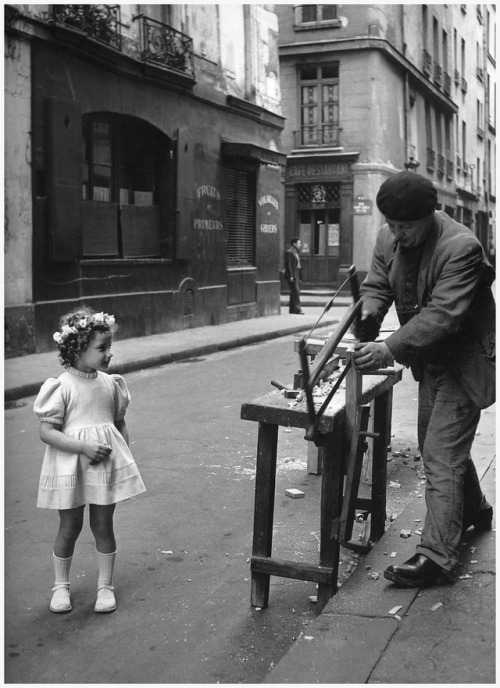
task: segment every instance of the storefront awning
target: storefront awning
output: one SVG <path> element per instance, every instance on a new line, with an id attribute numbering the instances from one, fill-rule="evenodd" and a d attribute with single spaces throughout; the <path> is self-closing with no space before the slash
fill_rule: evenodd
<path id="1" fill-rule="evenodd" d="M 237 159 L 249 161 L 255 161 L 261 164 L 285 165 L 286 161 L 286 155 L 277 151 L 270 150 L 255 144 L 222 141 L 221 148 L 221 157 L 226 160 L 230 160 Z"/>

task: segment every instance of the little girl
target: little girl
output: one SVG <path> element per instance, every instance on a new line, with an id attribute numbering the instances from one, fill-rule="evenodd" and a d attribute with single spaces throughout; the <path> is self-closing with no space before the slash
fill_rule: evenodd
<path id="1" fill-rule="evenodd" d="M 40 438 L 47 444 L 40 476 L 37 507 L 59 510 L 60 523 L 54 546 L 55 583 L 49 609 L 57 614 L 71 611 L 69 572 L 76 541 L 82 529 L 85 505 L 89 504 L 90 527 L 95 538 L 98 564 L 97 600 L 94 609 L 101 614 L 117 609 L 112 581 L 116 549 L 113 522 L 113 516 L 116 503 L 145 491 L 145 487 L 128 446 L 128 433 L 124 417 L 130 398 L 124 378 L 106 373 L 112 356 L 111 347 L 113 334 L 117 327 L 113 316 L 83 307 L 61 317 L 61 330 L 52 335 L 59 348 L 59 358 L 67 370 L 57 378 L 49 378 L 42 386 L 34 404 L 34 411 L 40 420 Z"/>

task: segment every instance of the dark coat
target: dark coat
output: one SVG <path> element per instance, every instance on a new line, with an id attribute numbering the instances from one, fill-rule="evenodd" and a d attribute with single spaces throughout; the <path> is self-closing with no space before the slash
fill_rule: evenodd
<path id="1" fill-rule="evenodd" d="M 419 312 L 385 340 L 396 361 L 411 366 L 416 381 L 420 379 L 422 362 L 433 359 L 437 352 L 455 370 L 472 401 L 480 408 L 485 408 L 495 402 L 495 303 L 491 288 L 495 277 L 493 268 L 487 260 L 479 240 L 468 228 L 456 222 L 442 211 L 436 211 L 433 224 L 424 246 L 418 277 L 417 297 Z M 396 306 L 403 304 L 404 290 L 404 276 L 398 268 L 398 245 L 387 225 L 383 225 L 378 234 L 371 267 L 360 289 L 362 300 L 370 312 L 375 314 L 378 327 L 394 300 Z"/>
<path id="2" fill-rule="evenodd" d="M 285 253 L 285 280 L 290 281 L 292 277 L 297 284 L 300 280 L 301 276 L 301 271 L 299 267 L 299 261 L 297 257 L 296 249 L 290 247 Z"/>

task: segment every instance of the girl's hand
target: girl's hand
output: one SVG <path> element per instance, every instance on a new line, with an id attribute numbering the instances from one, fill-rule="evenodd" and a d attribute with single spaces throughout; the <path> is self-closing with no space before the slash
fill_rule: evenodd
<path id="1" fill-rule="evenodd" d="M 96 441 L 92 441 L 83 444 L 82 452 L 90 459 L 90 464 L 94 465 L 99 463 L 107 458 L 111 452 L 111 447 L 104 443 Z"/>

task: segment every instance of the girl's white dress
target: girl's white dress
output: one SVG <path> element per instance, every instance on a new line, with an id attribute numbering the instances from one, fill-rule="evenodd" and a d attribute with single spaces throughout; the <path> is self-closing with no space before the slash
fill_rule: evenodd
<path id="1" fill-rule="evenodd" d="M 39 484 L 37 506 L 41 508 L 58 509 L 68 509 L 91 503 L 101 505 L 112 504 L 144 492 L 145 488 L 137 466 L 125 440 L 113 423 L 123 419 L 130 400 L 130 395 L 124 379 L 116 374 L 111 375 L 101 372 L 85 373 L 73 368 L 69 368 L 57 378 L 49 378 L 42 386 L 34 404 L 34 411 L 41 421 L 48 422 L 58 426 L 65 435 L 82 440 L 98 440 L 111 446 L 111 454 L 102 462 L 91 466 L 89 458 L 82 453 L 67 453 L 48 445 L 44 456 Z"/>

